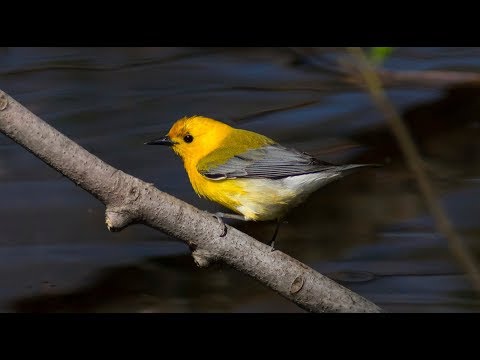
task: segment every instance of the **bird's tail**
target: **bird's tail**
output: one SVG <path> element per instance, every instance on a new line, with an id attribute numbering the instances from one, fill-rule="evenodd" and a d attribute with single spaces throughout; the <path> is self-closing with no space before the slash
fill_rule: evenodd
<path id="1" fill-rule="evenodd" d="M 352 172 L 360 168 L 367 167 L 381 167 L 384 165 L 380 164 L 350 164 L 348 165 L 342 165 L 336 166 L 336 170 L 340 172 L 344 175 L 350 174 Z"/>

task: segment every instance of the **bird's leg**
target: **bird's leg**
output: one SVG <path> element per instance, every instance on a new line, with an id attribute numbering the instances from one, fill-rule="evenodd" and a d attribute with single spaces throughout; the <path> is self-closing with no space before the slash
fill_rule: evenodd
<path id="1" fill-rule="evenodd" d="M 244 217 L 244 216 L 236 214 L 228 214 L 220 212 L 218 212 L 212 215 L 219 221 L 219 222 L 222 227 L 223 225 L 223 231 L 220 237 L 224 237 L 227 233 L 227 228 L 225 224 L 222 219 L 223 218 L 227 218 L 245 221 L 247 220 Z"/>
<path id="2" fill-rule="evenodd" d="M 279 230 L 280 224 L 283 222 L 279 219 L 277 219 L 275 230 L 272 239 L 266 244 L 270 246 L 271 246 L 271 251 L 274 251 L 275 249 L 274 247 L 275 241 Z"/>

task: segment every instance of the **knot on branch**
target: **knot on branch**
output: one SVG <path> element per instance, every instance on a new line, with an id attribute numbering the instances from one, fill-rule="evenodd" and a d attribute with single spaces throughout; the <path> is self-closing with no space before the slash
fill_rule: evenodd
<path id="1" fill-rule="evenodd" d="M 211 253 L 205 250 L 199 249 L 197 249 L 192 252 L 192 255 L 197 266 L 202 268 L 206 268 L 207 267 L 216 260 L 216 257 Z"/>
<path id="2" fill-rule="evenodd" d="M 295 278 L 290 287 L 290 294 L 293 294 L 291 295 L 298 293 L 302 288 L 304 284 L 305 280 L 305 278 L 303 274 L 300 274 Z"/>
<path id="3" fill-rule="evenodd" d="M 132 184 L 128 191 L 128 200 L 129 202 L 133 202 L 137 200 L 139 198 L 140 194 L 140 184 Z"/>
<path id="4" fill-rule="evenodd" d="M 128 210 L 120 208 L 107 208 L 106 213 L 105 222 L 109 231 L 114 232 L 121 230 L 133 222 L 133 218 Z"/>
<path id="5" fill-rule="evenodd" d="M 8 99 L 6 95 L 3 91 L 0 91 L 0 111 L 2 111 L 6 109 L 8 105 Z"/>

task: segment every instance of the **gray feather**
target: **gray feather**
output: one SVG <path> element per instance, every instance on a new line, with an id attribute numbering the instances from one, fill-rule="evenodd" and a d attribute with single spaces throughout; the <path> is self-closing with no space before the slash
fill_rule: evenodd
<path id="1" fill-rule="evenodd" d="M 201 173 L 205 176 L 213 180 L 217 180 L 239 178 L 261 178 L 276 179 L 318 172 L 342 172 L 352 170 L 359 167 L 372 166 L 367 164 L 349 165 L 343 165 L 337 166 L 317 159 L 306 153 L 303 153 L 293 149 L 288 149 L 278 144 L 274 144 L 242 153 L 233 157 L 223 164 L 217 166 Z"/>

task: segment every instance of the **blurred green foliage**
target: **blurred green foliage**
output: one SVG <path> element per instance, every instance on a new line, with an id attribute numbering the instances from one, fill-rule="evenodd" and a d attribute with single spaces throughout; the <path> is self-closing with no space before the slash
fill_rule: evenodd
<path id="1" fill-rule="evenodd" d="M 367 54 L 367 55 L 369 59 L 374 65 L 378 66 L 382 65 L 387 58 L 391 55 L 394 49 L 393 47 L 372 47 Z"/>

